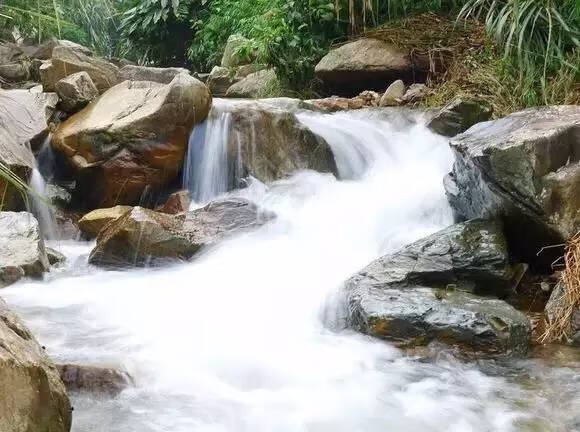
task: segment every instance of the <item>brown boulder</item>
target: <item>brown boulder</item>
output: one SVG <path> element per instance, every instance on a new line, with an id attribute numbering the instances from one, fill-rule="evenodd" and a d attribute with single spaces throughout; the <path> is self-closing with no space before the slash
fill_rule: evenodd
<path id="1" fill-rule="evenodd" d="M 79 188 L 90 204 L 100 207 L 137 203 L 145 190 L 156 191 L 175 179 L 181 168 L 188 143 L 189 135 L 193 125 L 205 119 L 211 104 L 211 96 L 203 83 L 188 75 L 180 74 L 167 85 L 142 81 L 134 82 L 126 81 L 112 88 L 87 107 L 61 124 L 53 135 L 52 144 L 53 148 L 64 155 L 78 174 Z"/>
<path id="2" fill-rule="evenodd" d="M 94 393 L 107 394 L 112 396 L 116 395 L 131 385 L 132 381 L 131 377 L 127 373 L 114 368 L 87 365 L 67 364 L 60 364 L 56 366 L 60 374 L 60 376 L 67 390 L 71 392 L 77 391 Z"/>
<path id="3" fill-rule="evenodd" d="M 71 425 L 71 409 L 69 400 L 64 386 L 57 370 L 30 332 L 17 316 L 9 310 L 4 301 L 0 299 L 0 368 L 0 432 L 69 432 Z"/>
<path id="4" fill-rule="evenodd" d="M 184 190 L 173 193 L 169 196 L 166 202 L 162 205 L 158 207 L 154 210 L 161 213 L 172 214 L 180 214 L 189 211 L 190 201 L 190 195 L 188 190 Z"/>
<path id="5" fill-rule="evenodd" d="M 84 235 L 89 238 L 93 238 L 97 236 L 100 231 L 109 223 L 119 218 L 132 209 L 132 206 L 114 206 L 116 207 L 97 209 L 92 211 L 84 215 L 77 223 L 79 228 Z"/>

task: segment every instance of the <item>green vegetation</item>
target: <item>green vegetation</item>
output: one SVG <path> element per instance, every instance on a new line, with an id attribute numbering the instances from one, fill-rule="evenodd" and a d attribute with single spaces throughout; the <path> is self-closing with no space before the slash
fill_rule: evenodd
<path id="1" fill-rule="evenodd" d="M 430 76 L 431 87 L 438 89 L 430 99 L 431 103 L 441 102 L 452 92 L 475 90 L 492 99 L 499 112 L 545 103 L 578 102 L 580 34 L 580 3 L 576 0 L 108 0 L 4 0 L 0 5 L 0 29 L 17 29 L 26 38 L 36 42 L 55 36 L 86 44 L 105 57 L 125 57 L 147 64 L 186 66 L 203 73 L 219 63 L 229 35 L 240 34 L 251 41 L 238 48 L 237 54 L 274 67 L 283 85 L 293 92 L 316 88 L 313 73 L 315 65 L 332 44 L 363 34 L 372 34 L 388 28 L 392 39 L 398 39 L 408 46 L 424 33 L 420 48 L 446 58 L 446 67 Z M 457 27 L 471 28 L 474 33 L 466 39 L 478 39 L 479 45 L 475 48 L 452 40 L 441 30 L 454 32 Z M 448 24 L 432 27 L 430 18 L 422 25 L 416 17 L 431 17 L 437 14 Z M 487 38 L 472 25 L 475 18 L 486 28 Z M 418 26 L 409 31 L 408 22 Z"/>

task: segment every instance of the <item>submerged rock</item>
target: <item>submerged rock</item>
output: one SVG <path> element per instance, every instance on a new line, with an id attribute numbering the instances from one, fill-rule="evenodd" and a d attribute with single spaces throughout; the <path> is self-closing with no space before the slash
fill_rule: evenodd
<path id="1" fill-rule="evenodd" d="M 342 96 L 353 96 L 367 89 L 383 91 L 388 83 L 401 79 L 406 83 L 411 83 L 415 81 L 424 81 L 430 66 L 424 62 L 414 63 L 409 53 L 381 40 L 366 38 L 362 38 L 353 42 L 347 43 L 330 51 L 317 65 L 315 69 L 316 76 L 321 80 L 329 92 Z"/>
<path id="2" fill-rule="evenodd" d="M 445 187 L 450 203 L 459 218 L 486 218 L 499 216 L 503 218 L 508 242 L 513 252 L 521 259 L 546 269 L 553 260 L 549 253 L 535 256 L 541 247 L 560 243 L 580 230 L 580 106 L 555 106 L 529 109 L 498 120 L 478 124 L 451 140 L 451 146 L 455 155 L 455 162 L 452 173 L 445 179 Z"/>
<path id="3" fill-rule="evenodd" d="M 77 224 L 82 233 L 88 238 L 95 238 L 101 230 L 109 223 L 119 218 L 131 210 L 132 206 L 114 206 L 116 207 L 97 209 L 86 214 L 79 220 Z"/>
<path id="4" fill-rule="evenodd" d="M 61 124 L 53 135 L 52 145 L 55 150 L 64 155 L 77 174 L 78 188 L 87 202 L 95 207 L 111 206 L 119 204 L 136 204 L 146 189 L 151 192 L 161 188 L 176 178 L 182 166 L 190 132 L 194 124 L 204 120 L 211 106 L 211 97 L 205 85 L 189 75 L 179 74 L 167 85 L 142 81 L 126 81 L 112 88 L 93 103 Z"/>
<path id="5" fill-rule="evenodd" d="M 461 289 L 487 295 L 494 294 L 505 296 L 509 293 L 514 270 L 510 264 L 506 242 L 503 236 L 501 225 L 493 221 L 473 220 L 452 226 L 411 244 L 397 252 L 379 258 L 351 278 L 346 284 L 348 289 L 364 286 L 378 288 L 403 287 L 420 285 L 445 289 L 449 284 Z"/>
<path id="6" fill-rule="evenodd" d="M 40 277 L 50 267 L 44 244 L 40 231 L 38 223 L 32 214 L 24 212 L 0 212 L 0 288 L 11 284 L 24 277 Z"/>
<path id="7" fill-rule="evenodd" d="M 57 82 L 55 87 L 56 92 L 60 99 L 60 107 L 67 112 L 76 112 L 83 108 L 98 96 L 99 92 L 88 74 L 83 71 L 68 76 Z"/>
<path id="8" fill-rule="evenodd" d="M 115 396 L 132 384 L 132 380 L 128 373 L 122 371 L 114 368 L 88 365 L 72 364 L 58 364 L 57 368 L 60 374 L 61 379 L 69 392 L 87 392 Z"/>
<path id="9" fill-rule="evenodd" d="M 526 353 L 530 342 L 530 329 L 527 318 L 520 312 L 501 300 L 485 298 L 458 291 L 451 291 L 442 296 L 434 289 L 421 287 L 405 288 L 385 288 L 366 285 L 357 285 L 348 294 L 348 322 L 350 326 L 364 333 L 393 342 L 400 346 L 407 346 L 425 345 L 433 341 L 443 342 L 460 348 L 465 352 L 490 355 L 501 354 L 521 355 Z"/>
<path id="10" fill-rule="evenodd" d="M 105 227 L 97 236 L 97 245 L 90 254 L 89 262 L 96 265 L 110 267 L 137 266 L 151 265 L 170 260 L 178 260 L 189 259 L 204 246 L 216 243 L 227 236 L 239 231 L 259 227 L 273 216 L 266 214 L 261 214 L 256 206 L 248 201 L 235 199 L 214 201 L 206 206 L 183 215 L 178 216 L 161 213 L 139 207 L 136 207 Z"/>
<path id="11" fill-rule="evenodd" d="M 65 388 L 56 369 L 30 332 L 16 315 L 8 309 L 4 301 L 0 299 L 0 368 L 0 430 L 4 432 L 26 431 L 69 432 L 71 425 L 71 407 Z"/>

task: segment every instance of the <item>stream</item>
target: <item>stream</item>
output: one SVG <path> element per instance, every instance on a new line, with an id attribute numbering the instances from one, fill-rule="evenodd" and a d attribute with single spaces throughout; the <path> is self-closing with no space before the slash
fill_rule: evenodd
<path id="1" fill-rule="evenodd" d="M 445 139 L 430 132 L 419 120 L 401 121 L 363 111 L 336 114 L 298 113 L 301 122 L 330 143 L 341 177 L 304 170 L 289 178 L 266 185 L 253 178 L 246 188 L 227 193 L 221 165 L 224 159 L 219 137 L 232 119 L 218 112 L 203 126 L 203 137 L 191 140 L 199 147 L 194 169 L 207 173 L 204 183 L 190 173 L 186 183 L 200 202 L 224 195 L 245 197 L 278 217 L 255 231 L 242 233 L 204 251 L 192 261 L 161 268 L 107 271 L 86 264 L 93 243 L 78 241 L 52 241 L 48 244 L 68 256 L 67 267 L 51 271 L 43 281 L 24 281 L 2 290 L 2 297 L 20 314 L 56 362 L 101 364 L 124 368 L 136 383 L 115 398 L 73 393 L 73 432 L 512 432 L 580 432 L 580 355 L 574 350 L 507 361 L 461 362 L 444 349 L 430 356 L 400 351 L 389 344 L 345 329 L 342 325 L 343 307 L 338 293 L 344 280 L 374 259 L 453 223 L 442 182 L 454 159 Z"/>

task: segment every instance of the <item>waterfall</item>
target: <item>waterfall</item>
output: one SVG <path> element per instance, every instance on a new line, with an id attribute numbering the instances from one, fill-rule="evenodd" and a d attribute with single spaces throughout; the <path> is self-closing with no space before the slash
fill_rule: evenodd
<path id="1" fill-rule="evenodd" d="M 190 137 L 184 170 L 184 187 L 189 190 L 194 201 L 200 203 L 204 203 L 229 190 L 236 180 L 236 170 L 240 168 L 238 160 L 232 161 L 229 155 L 229 147 L 235 137 L 231 129 L 232 115 L 227 110 L 227 103 L 217 99 L 214 103 L 207 119 L 195 127 Z"/>
<path id="2" fill-rule="evenodd" d="M 58 238 L 56 224 L 54 215 L 47 200 L 47 185 L 42 175 L 36 167 L 32 172 L 29 185 L 33 193 L 31 196 L 30 209 L 38 221 L 42 233 L 45 239 L 53 240 Z"/>
<path id="3" fill-rule="evenodd" d="M 347 331 L 328 329 L 341 301 L 337 295 L 344 280 L 376 258 L 453 223 L 441 181 L 452 165 L 452 155 L 445 139 L 432 133 L 416 118 L 403 123 L 374 111 L 332 114 L 298 113 L 300 121 L 330 143 L 341 177 L 307 170 L 268 184 L 254 182 L 245 189 L 229 192 L 251 198 L 257 205 L 276 214 L 276 219 L 254 231 L 242 233 L 208 249 L 189 263 L 155 269 L 108 271 L 94 269 L 78 258 L 90 250 L 90 245 L 77 243 L 67 251 L 69 268 L 46 281 L 24 283 L 3 289 L 2 296 L 26 318 L 48 352 L 59 361 L 119 365 L 131 373 L 136 385 L 112 399 L 72 393 L 74 412 L 73 432 L 279 432 L 425 431 L 440 432 L 517 432 L 527 419 L 566 419 L 573 415 L 575 395 L 570 385 L 559 406 L 545 402 L 554 396 L 536 381 L 532 390 L 517 381 L 485 373 L 478 364 L 462 364 L 455 361 L 418 362 L 387 343 Z M 227 191 L 232 174 L 226 146 L 231 145 L 233 121 L 226 108 L 218 105 L 205 123 L 194 130 L 184 179 L 198 202 Z M 541 428 L 537 430 L 563 431 L 567 428 Z M 573 380 L 573 370 L 560 381 Z"/>

